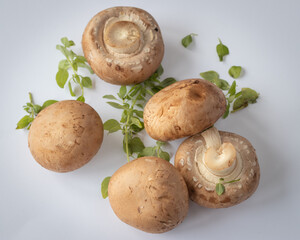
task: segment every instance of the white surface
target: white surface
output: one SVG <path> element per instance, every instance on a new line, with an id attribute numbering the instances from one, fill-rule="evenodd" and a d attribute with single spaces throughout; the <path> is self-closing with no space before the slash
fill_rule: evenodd
<path id="1" fill-rule="evenodd" d="M 300 146 L 298 138 L 300 117 L 299 97 L 300 39 L 300 4 L 299 0 L 289 1 L 159 1 L 77 1 L 0 1 L 1 88 L 0 183 L 0 240 L 67 239 L 132 239 L 268 239 L 297 239 L 299 224 L 299 173 L 300 163 L 298 154 Z M 162 30 L 166 49 L 163 64 L 165 70 L 164 77 L 174 76 L 179 80 L 187 78 L 198 77 L 200 72 L 214 69 L 219 72 L 222 78 L 232 81 L 226 72 L 231 65 L 242 65 L 245 69 L 245 75 L 237 80 L 239 87 L 251 87 L 261 93 L 258 103 L 230 116 L 225 120 L 219 120 L 216 125 L 219 129 L 237 133 L 249 139 L 256 149 L 261 169 L 261 181 L 256 193 L 248 200 L 232 208 L 215 210 L 202 208 L 191 202 L 189 213 L 184 222 L 175 229 L 165 234 L 151 235 L 135 229 L 121 222 L 114 214 L 109 205 L 109 201 L 101 198 L 100 185 L 103 178 L 110 175 L 127 160 L 121 149 L 122 137 L 119 133 L 106 136 L 101 149 L 92 161 L 80 169 L 70 173 L 60 174 L 48 171 L 39 166 L 32 157 L 27 146 L 27 131 L 15 130 L 16 123 L 24 114 L 22 107 L 28 100 L 28 92 L 32 91 L 36 104 L 48 99 L 71 99 L 67 89 L 63 90 L 56 85 L 55 78 L 58 63 L 62 56 L 55 48 L 61 37 L 66 36 L 74 40 L 77 45 L 74 51 L 81 52 L 80 45 L 82 32 L 91 17 L 101 10 L 118 5 L 129 5 L 142 8 L 151 13 L 157 20 Z M 98 111 L 104 121 L 113 117 L 120 118 L 120 112 L 107 105 L 102 97 L 106 94 L 115 94 L 119 87 L 107 84 L 94 76 L 95 89 L 86 91 L 86 101 Z M 229 47 L 230 53 L 226 58 L 224 63 L 220 63 L 215 52 L 218 36 Z M 199 34 L 189 49 L 184 49 L 180 44 L 181 37 L 193 32 Z M 169 150 L 174 154 L 182 139 L 171 143 Z"/>

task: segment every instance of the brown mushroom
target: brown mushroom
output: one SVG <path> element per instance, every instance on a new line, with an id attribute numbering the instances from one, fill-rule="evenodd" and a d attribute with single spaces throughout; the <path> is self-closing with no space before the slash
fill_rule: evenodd
<path id="1" fill-rule="evenodd" d="M 168 231 L 172 229 L 182 222 L 188 211 L 188 202 L 189 202 L 187 186 L 183 178 L 173 165 L 165 160 L 155 157 L 141 157 L 126 164 L 117 170 L 110 179 L 108 189 L 108 194 L 111 207 L 120 220 L 134 227 L 146 232 L 155 233 L 160 233 Z"/>
<path id="2" fill-rule="evenodd" d="M 222 91 L 215 85 L 208 81 L 200 79 L 189 79 L 187 80 L 179 81 L 167 87 L 156 94 L 149 100 L 144 109 L 144 123 L 147 133 L 154 139 L 162 141 L 167 141 L 193 135 L 200 132 L 213 125 L 224 113 L 226 109 L 226 100 Z"/>
<path id="3" fill-rule="evenodd" d="M 51 105 L 46 108 L 39 113 L 31 125 L 28 138 L 28 144 L 31 152 L 36 161 L 42 166 L 47 169 L 58 172 L 67 172 L 79 168 L 91 160 L 91 159 L 98 151 L 102 143 L 103 137 L 103 125 L 100 117 L 92 107 L 79 101 L 71 100 L 57 102 Z"/>
<path id="4" fill-rule="evenodd" d="M 183 176 L 187 184 L 189 190 L 190 198 L 201 206 L 212 208 L 223 208 L 232 206 L 242 202 L 251 196 L 255 191 L 258 185 L 260 176 L 260 170 L 255 150 L 248 140 L 236 134 L 227 132 L 220 131 L 213 127 L 205 131 L 187 139 L 180 145 L 175 157 L 175 166 Z M 216 186 L 220 181 L 224 183 L 225 191 L 221 194 L 216 192 Z"/>
<path id="5" fill-rule="evenodd" d="M 82 47 L 86 58 L 94 72 L 102 79 L 112 84 L 125 85 L 139 83 L 150 77 L 158 68 L 162 60 L 164 53 L 164 45 L 160 29 L 154 18 L 147 12 L 141 9 L 132 7 L 113 7 L 100 12 L 93 17 L 88 24 L 83 34 L 82 43 Z"/>

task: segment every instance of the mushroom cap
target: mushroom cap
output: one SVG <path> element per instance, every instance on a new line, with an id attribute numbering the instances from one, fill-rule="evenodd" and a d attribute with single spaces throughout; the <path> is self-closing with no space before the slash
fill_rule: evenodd
<path id="1" fill-rule="evenodd" d="M 175 83 L 163 89 L 157 93 L 149 100 L 144 109 L 144 124 L 146 132 L 154 139 L 162 141 L 167 141 L 193 135 L 206 129 L 213 125 L 224 113 L 226 109 L 226 100 L 222 91 L 212 83 L 208 81 L 200 79 L 187 79 Z"/>
<path id="2" fill-rule="evenodd" d="M 28 144 L 31 152 L 34 158 L 40 165 L 49 170 L 57 172 L 68 172 L 79 168 L 91 160 L 91 159 L 98 151 L 102 143 L 103 137 L 103 126 L 101 118 L 93 108 L 87 104 L 73 100 L 68 100 L 55 103 L 49 106 L 40 112 L 34 120 L 30 128 L 28 139 Z"/>
<path id="3" fill-rule="evenodd" d="M 157 69 L 160 65 L 164 54 L 164 45 L 160 29 L 154 18 L 147 12 L 141 9 L 132 7 L 114 7 L 102 11 L 95 15 L 90 21 L 85 29 L 82 39 L 82 46 L 85 57 L 93 70 L 100 78 L 109 83 L 120 85 L 128 85 L 142 82 L 149 78 Z"/>
<path id="4" fill-rule="evenodd" d="M 162 159 L 155 157 L 143 157 L 132 161 L 119 168 L 113 175 L 110 180 L 108 188 L 108 194 L 111 207 L 120 220 L 134 227 L 146 232 L 153 233 L 160 233 L 168 231 L 172 229 L 182 222 L 187 214 L 189 200 L 187 187 L 183 178 L 173 165 Z"/>
<path id="5" fill-rule="evenodd" d="M 183 176 L 187 184 L 191 200 L 202 206 L 210 208 L 226 208 L 238 204 L 247 199 L 254 193 L 258 186 L 260 177 L 260 170 L 255 150 L 249 141 L 245 138 L 233 133 L 219 131 L 222 142 L 228 142 L 234 145 L 237 152 L 241 158 L 241 169 L 235 172 L 224 181 L 228 181 L 236 179 L 241 179 L 238 181 L 233 183 L 225 184 L 225 192 L 220 196 L 216 193 L 215 188 L 220 178 L 202 170 L 204 169 L 198 166 L 203 165 L 203 161 L 199 160 L 206 148 L 205 138 L 199 133 L 185 140 L 178 148 L 175 158 L 175 166 Z"/>

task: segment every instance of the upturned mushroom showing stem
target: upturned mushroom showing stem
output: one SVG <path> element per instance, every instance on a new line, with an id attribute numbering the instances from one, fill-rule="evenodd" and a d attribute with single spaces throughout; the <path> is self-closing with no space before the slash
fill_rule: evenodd
<path id="1" fill-rule="evenodd" d="M 175 157 L 175 166 L 183 175 L 188 186 L 191 199 L 200 205 L 211 208 L 220 208 L 233 206 L 245 200 L 251 196 L 258 186 L 260 175 L 260 171 L 255 151 L 250 142 L 237 134 L 219 131 L 213 127 L 201 133 L 195 135 L 185 140 L 180 146 Z"/>
<path id="2" fill-rule="evenodd" d="M 113 7 L 100 12 L 91 19 L 86 28 L 82 40 L 82 45 L 85 57 L 96 74 L 103 80 L 113 84 L 124 85 L 139 83 L 144 81 L 150 77 L 156 70 L 159 66 L 162 60 L 164 53 L 164 46 L 159 26 L 153 17 L 148 13 L 141 9 L 130 7 Z"/>

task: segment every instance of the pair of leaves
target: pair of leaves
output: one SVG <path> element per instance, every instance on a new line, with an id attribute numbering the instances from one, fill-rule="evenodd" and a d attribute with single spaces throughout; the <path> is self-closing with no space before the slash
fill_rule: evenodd
<path id="1" fill-rule="evenodd" d="M 192 43 L 194 35 L 195 36 L 197 36 L 197 34 L 193 33 L 190 34 L 184 37 L 181 41 L 182 46 L 186 48 Z"/>
<path id="2" fill-rule="evenodd" d="M 230 181 L 224 182 L 224 180 L 225 179 L 221 178 L 219 179 L 219 183 L 217 183 L 215 189 L 216 193 L 220 196 L 221 195 L 225 192 L 225 188 L 224 184 L 227 184 L 237 182 L 241 180 L 239 179 L 232 180 Z"/>
<path id="3" fill-rule="evenodd" d="M 213 83 L 221 89 L 224 90 L 228 90 L 230 88 L 230 84 L 225 80 L 219 78 L 219 74 L 216 72 L 211 70 L 211 71 L 204 72 L 200 73 L 200 76 L 204 79 Z"/>
<path id="4" fill-rule="evenodd" d="M 33 101 L 31 93 L 29 93 L 29 96 L 30 102 L 26 103 L 27 104 L 23 106 L 23 109 L 30 115 L 26 115 L 23 117 L 18 121 L 16 129 L 21 129 L 25 128 L 29 129 L 36 115 L 41 111 L 47 107 L 51 105 L 56 102 L 58 101 L 54 100 L 48 100 L 44 102 L 42 106 L 40 105 L 34 104 Z"/>

